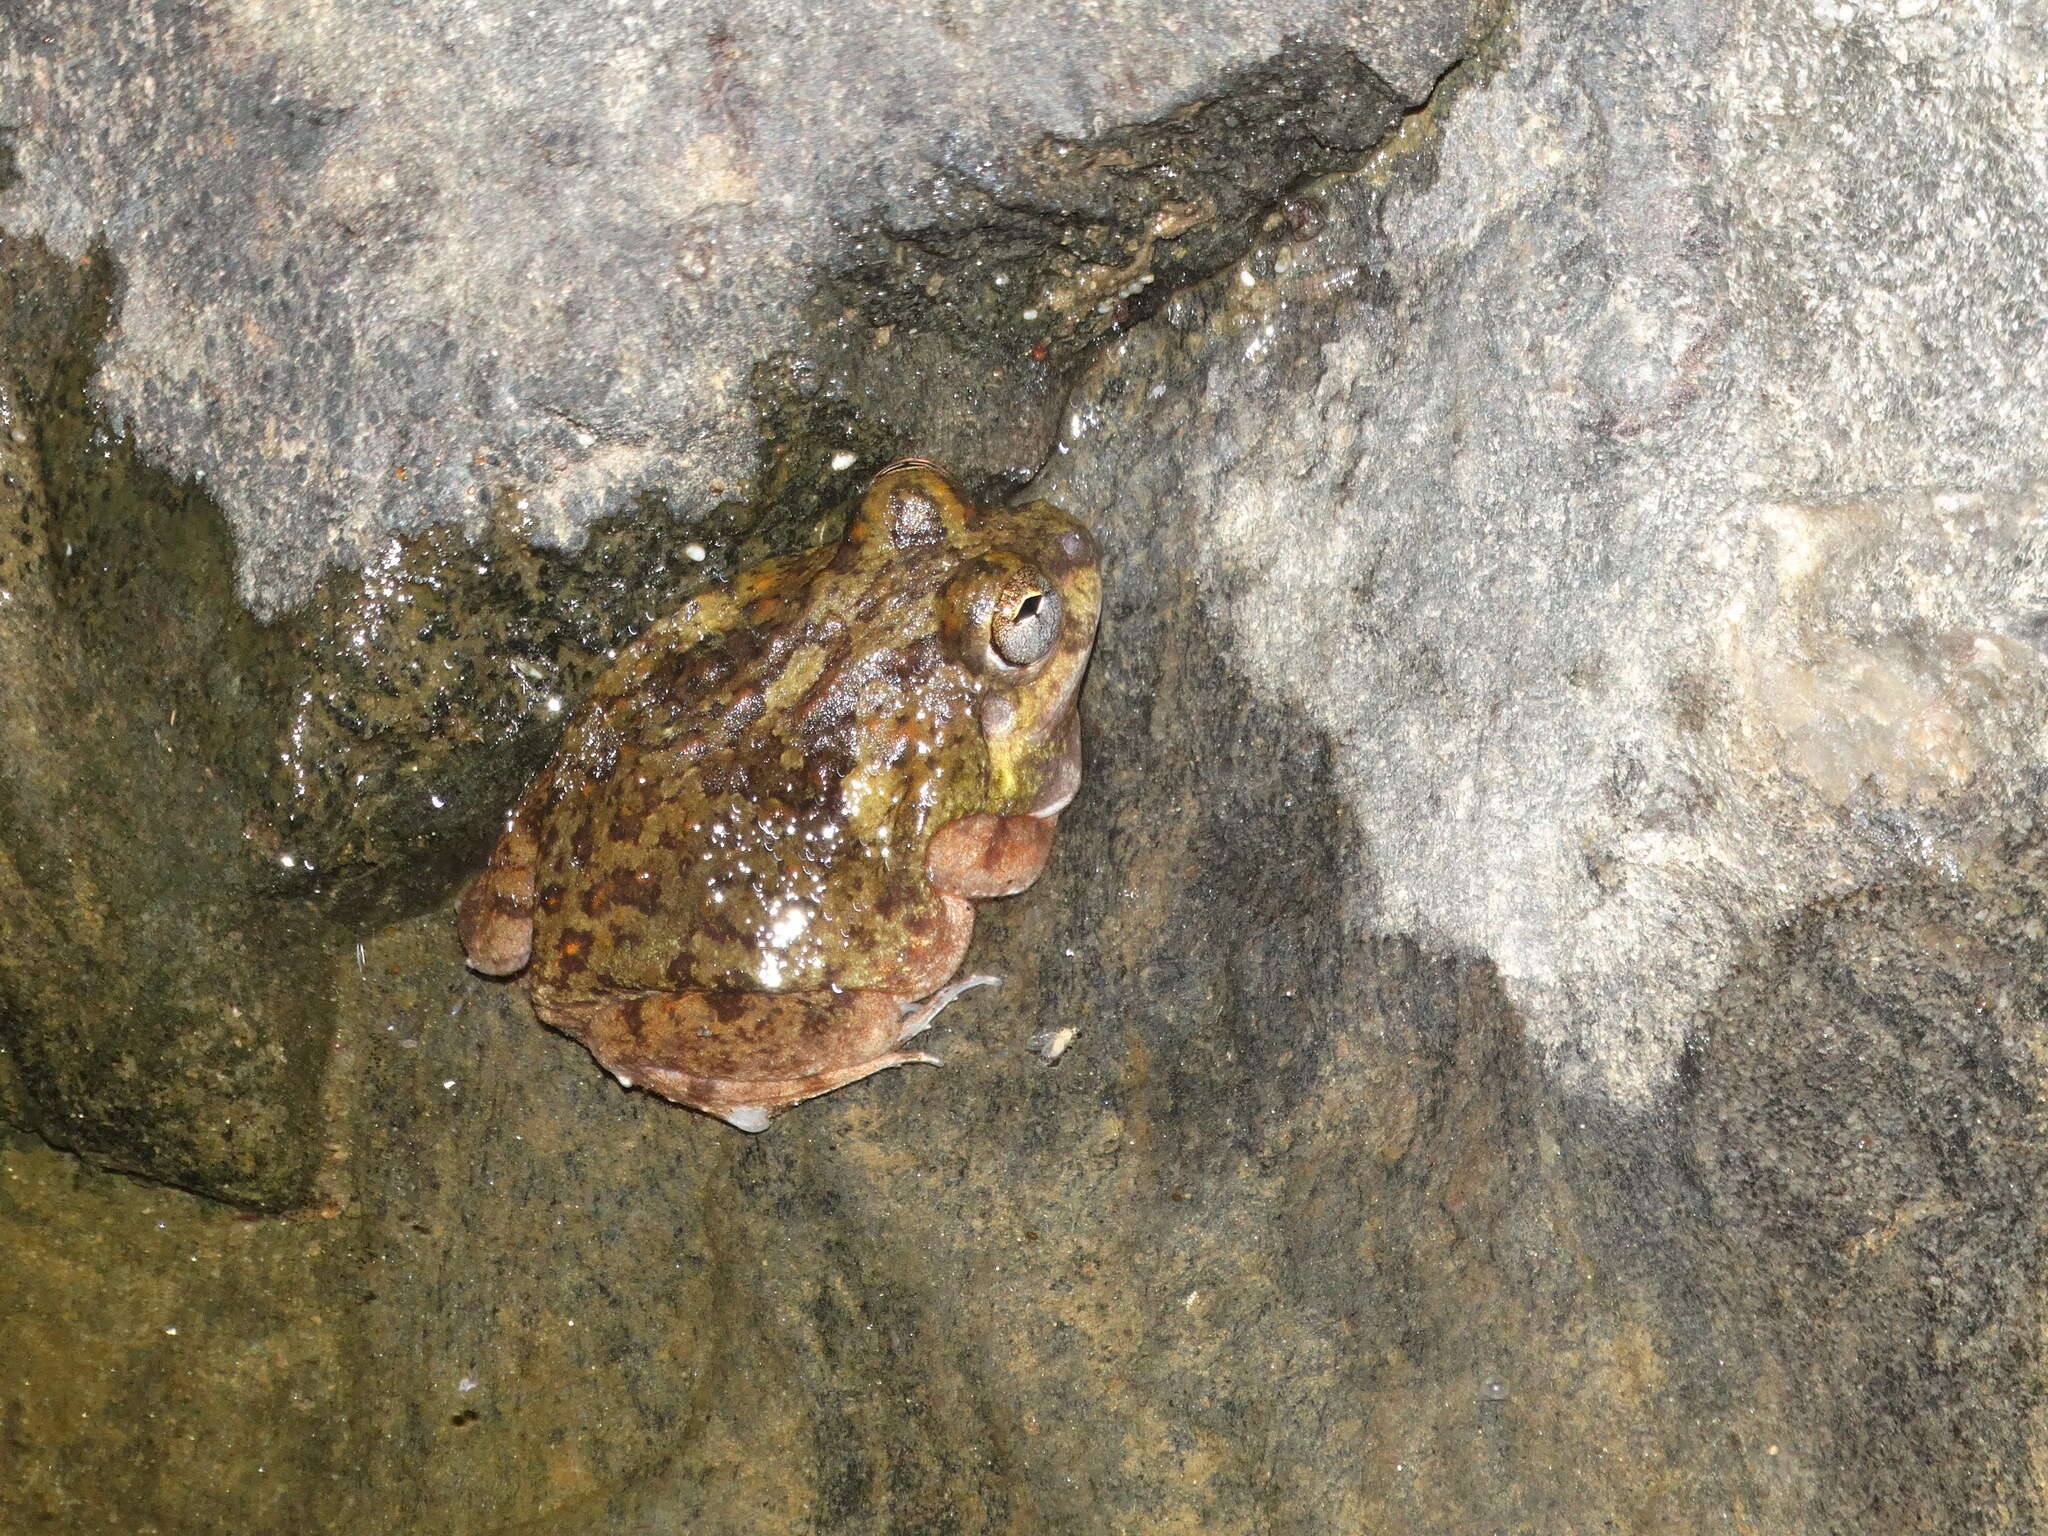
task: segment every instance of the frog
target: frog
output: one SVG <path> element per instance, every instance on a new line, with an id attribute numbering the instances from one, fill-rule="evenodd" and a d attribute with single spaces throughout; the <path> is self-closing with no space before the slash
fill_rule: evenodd
<path id="1" fill-rule="evenodd" d="M 914 1043 L 963 992 L 998 978 L 963 972 L 979 902 L 1019 894 L 1039 877 L 1082 776 L 1079 693 L 1094 645 L 1103 588 L 1093 536 L 1077 518 L 1045 501 L 980 508 L 930 459 L 891 462 L 860 493 L 842 539 L 756 564 L 655 622 L 622 650 L 570 716 L 554 754 L 515 803 L 485 866 L 459 894 L 456 930 L 469 967 L 486 977 L 523 977 L 535 1016 L 584 1046 L 619 1081 L 756 1133 L 789 1108 L 898 1066 L 939 1062 Z"/>

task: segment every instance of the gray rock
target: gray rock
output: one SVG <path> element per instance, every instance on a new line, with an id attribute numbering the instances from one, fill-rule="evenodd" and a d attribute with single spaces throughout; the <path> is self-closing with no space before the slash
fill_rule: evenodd
<path id="1" fill-rule="evenodd" d="M 1926 10 L 1607 8 L 1538 0 L 1365 170 L 1299 193 L 1230 270 L 1128 327 L 1070 402 L 1057 460 L 1037 488 L 1092 520 L 1109 561 L 1104 629 L 1085 700 L 1089 771 L 1042 884 L 985 912 L 972 963 L 1005 975 L 940 1021 L 941 1070 L 885 1074 L 744 1138 L 614 1084 L 505 988 L 457 967 L 444 911 L 383 925 L 334 968 L 333 1140 L 318 1217 L 240 1224 L 207 1203 L 77 1170 L 35 1144 L 0 1151 L 0 1239 L 31 1345 L 0 1410 L 23 1474 L 0 1492 L 0 1523 L 280 1527 L 576 1530 L 1971 1531 L 2039 1524 L 2047 857 L 2034 811 L 2042 780 L 2040 223 L 2044 109 L 2025 35 L 1998 20 Z M 1074 1034 L 1055 1066 L 1027 1044 L 1055 1027 Z"/>
<path id="2" fill-rule="evenodd" d="M 1372 878 L 1348 882 L 1346 915 L 1366 928 L 1491 961 L 1561 1082 L 1646 1109 L 1673 1080 L 1688 1030 L 1739 954 L 1810 902 L 1887 879 L 1950 871 L 2033 826 L 2048 767 L 2048 663 L 2037 646 L 2048 623 L 2048 370 L 2037 294 L 2048 112 L 2021 88 L 2027 57 L 1998 27 L 1908 7 L 1822 18 L 1793 5 L 1714 24 L 1676 7 L 1608 26 L 1532 11 L 1500 73 L 1460 94 L 1427 179 L 1331 188 L 1327 232 L 1248 263 L 1215 303 L 1186 302 L 1106 364 L 1075 400 L 1050 494 L 1141 542 L 1186 548 L 1206 608 L 1260 688 L 1311 715 L 1329 735 Z"/>
<path id="3" fill-rule="evenodd" d="M 774 351 L 809 349 L 807 296 L 864 224 L 929 225 L 961 185 L 1004 197 L 1015 182 L 1005 160 L 1046 133 L 1078 137 L 1158 116 L 1275 54 L 1289 37 L 1358 52 L 1411 100 L 1420 98 L 1462 41 L 1463 6 L 1354 9 L 1265 3 L 907 8 L 877 1 L 811 14 L 697 4 L 193 7 L 173 0 L 29 0 L 10 7 L 1 78 L 21 181 L 0 203 L 0 227 L 75 257 L 102 240 L 125 279 L 119 322 L 105 349 L 100 396 L 158 462 L 210 484 L 237 531 L 243 594 L 265 614 L 304 600 L 329 559 L 361 560 L 427 519 L 481 527 L 492 495 L 514 491 L 534 538 L 560 544 L 650 489 L 695 504 L 751 476 L 751 370 Z"/>

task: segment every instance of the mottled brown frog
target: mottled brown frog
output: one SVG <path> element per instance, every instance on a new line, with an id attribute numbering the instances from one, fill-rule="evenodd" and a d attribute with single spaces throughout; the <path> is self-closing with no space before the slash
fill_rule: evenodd
<path id="1" fill-rule="evenodd" d="M 979 901 L 1020 892 L 1039 875 L 1082 771 L 1076 697 L 1096 633 L 1101 583 L 1091 536 L 1078 521 L 1047 503 L 979 511 L 928 461 L 904 460 L 875 476 L 841 542 L 761 564 L 653 625 L 620 655 L 572 717 L 554 757 L 521 798 L 489 863 L 462 894 L 457 926 L 472 968 L 490 975 L 526 972 L 538 1017 L 580 1041 L 619 1079 L 757 1132 L 780 1110 L 894 1066 L 934 1059 L 908 1046 L 959 993 L 994 977 L 959 978 Z"/>

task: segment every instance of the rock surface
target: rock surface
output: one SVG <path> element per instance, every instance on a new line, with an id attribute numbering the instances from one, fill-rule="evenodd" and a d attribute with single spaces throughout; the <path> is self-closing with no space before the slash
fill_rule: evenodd
<path id="1" fill-rule="evenodd" d="M 57 263 L 20 241 L 0 247 L 0 668 L 8 695 L 0 726 L 0 1103 L 10 1120 L 124 1168 L 271 1209 L 304 1199 L 320 1152 L 319 1087 L 332 1042 L 332 1008 L 323 995 L 336 941 L 280 886 L 278 862 L 251 856 L 246 810 L 273 714 L 277 651 L 235 597 L 226 576 L 232 545 L 206 498 L 138 462 L 130 447 L 97 430 L 83 400 L 108 285 L 97 263 Z"/>
<path id="2" fill-rule="evenodd" d="M 1559 1080 L 1644 1110 L 1674 1081 L 1690 1026 L 1740 953 L 1813 900 L 1966 862 L 2033 828 L 2048 773 L 2048 517 L 2048 349 L 2022 295 L 2037 288 L 2048 108 L 2023 96 L 2025 53 L 2001 50 L 1998 26 L 1872 16 L 1856 28 L 1762 7 L 1728 30 L 1653 11 L 1625 31 L 1528 23 L 1516 57 L 1543 65 L 1462 97 L 1428 187 L 1334 188 L 1322 237 L 1251 261 L 1218 306 L 1187 300 L 1122 347 L 1070 406 L 1067 451 L 1045 486 L 1084 515 L 1188 518 L 1147 532 L 1184 543 L 1209 613 L 1258 688 L 1305 711 L 1328 735 L 1372 879 L 1347 882 L 1345 913 L 1366 928 L 1491 961 Z M 1812 82 L 1794 134 L 1783 117 L 1791 72 Z"/>
<path id="3" fill-rule="evenodd" d="M 25 937 L 0 960 L 0 1037 L 15 1120 L 114 1165 L 271 1210 L 303 1201 L 327 1135 L 316 1103 L 336 1019 L 318 972 L 382 923 L 435 905 L 473 863 L 572 701 L 628 637 L 696 588 L 755 558 L 826 536 L 860 477 L 906 449 L 942 456 L 983 492 L 1026 479 L 1051 448 L 1061 395 L 1098 340 L 1248 248 L 1286 185 L 1363 158 L 1434 81 L 1469 25 L 1463 4 L 1306 21 L 1283 46 L 1272 14 L 1234 10 L 1169 59 L 1160 38 L 1186 19 L 1135 6 L 1075 18 L 1018 90 L 1016 14 L 937 18 L 853 73 L 844 56 L 908 25 L 887 7 L 863 33 L 704 10 L 518 10 L 56 5 L 11 10 L 0 73 L 19 112 L 0 142 L 8 385 L 9 600 L 0 663 L 24 682 L 0 782 L 13 803 L 0 843 L 0 883 Z M 1100 130 L 1084 143 L 1045 136 L 1084 109 Z"/>
<path id="4" fill-rule="evenodd" d="M 1465 6 L 1160 5 L 1148 0 L 924 8 L 861 0 L 820 13 L 705 3 L 363 5 L 26 0 L 8 7 L 1 75 L 21 182 L 0 206 L 0 225 L 75 258 L 102 241 L 124 276 L 120 323 L 106 346 L 100 395 L 157 462 L 212 484 L 237 533 L 242 591 L 266 615 L 306 599 L 328 561 L 373 558 L 394 532 L 445 519 L 479 530 L 500 488 L 517 486 L 532 535 L 559 544 L 648 489 L 703 504 L 753 474 L 752 371 L 776 351 L 809 352 L 817 274 L 851 258 L 851 231 L 920 230 L 979 197 L 1030 208 L 1041 178 L 1011 161 L 1047 133 L 1073 139 L 1157 117 L 1276 55 L 1290 39 L 1364 58 L 1400 97 L 1419 101 L 1462 43 Z M 1184 190 L 1198 204 L 1216 189 L 1196 178 Z M 1002 308 L 1033 307 L 1020 283 Z"/>
<path id="5" fill-rule="evenodd" d="M 336 1042 L 324 1206 L 260 1222 L 15 1141 L 0 1156 L 0 1306 L 27 1324 L 0 1385 L 0 1439 L 28 1473 L 0 1494 L 1 1522 L 28 1529 L 239 1528 L 813 1531 L 1998 1531 L 2039 1523 L 2048 852 L 2035 816 L 2043 776 L 2043 278 L 2032 241 L 2048 180 L 2039 60 L 2014 21 L 1928 10 L 1599 8 L 1542 0 L 1461 69 L 1365 170 L 1299 189 L 1236 265 L 1132 326 L 1081 382 L 1040 486 L 1098 528 L 1109 604 L 1086 697 L 1090 775 L 1042 884 L 987 911 L 973 962 L 1004 975 L 935 1031 L 944 1070 L 890 1073 L 745 1138 L 610 1083 L 516 998 L 456 965 L 445 911 L 380 922 L 329 974 Z M 1055 1025 L 1078 1033 L 1054 1067 L 1025 1043 Z"/>

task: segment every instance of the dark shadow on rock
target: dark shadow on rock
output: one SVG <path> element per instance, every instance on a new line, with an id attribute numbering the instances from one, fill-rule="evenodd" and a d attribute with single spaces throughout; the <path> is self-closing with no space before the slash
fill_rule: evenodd
<path id="1" fill-rule="evenodd" d="M 1709 1313 L 1775 1366 L 1771 1385 L 1797 1429 L 1784 1450 L 1810 1460 L 1835 1529 L 1934 1532 L 2027 1528 L 2039 1514 L 2038 1443 L 2043 1272 L 2040 1215 L 2048 1153 L 2041 1022 L 2048 1014 L 2048 855 L 2038 843 L 1987 850 L 1942 877 L 1931 874 L 1814 905 L 1757 952 L 1717 998 L 1690 1056 L 1677 1133 L 1705 1210 L 1674 1233 Z"/>
<path id="2" fill-rule="evenodd" d="M 276 876 L 248 854 L 243 818 L 261 765 L 252 746 L 270 739 L 275 648 L 236 601 L 226 525 L 201 492 L 141 463 L 128 443 L 100 427 L 84 398 L 114 285 L 103 261 L 72 267 L 23 242 L 0 242 L 0 328 L 4 328 L 5 477 L 0 486 L 0 662 L 10 691 L 0 747 L 0 899 L 8 909 L 7 942 L 0 949 L 0 1039 L 16 1075 L 10 1109 L 47 1139 L 123 1168 L 265 1209 L 294 1203 L 309 1189 L 317 1151 L 319 1087 L 331 1036 L 331 1015 L 308 911 L 273 898 Z"/>
<path id="3" fill-rule="evenodd" d="M 811 341 L 799 370 L 819 403 L 851 408 L 864 423 L 916 441 L 918 451 L 957 467 L 972 494 L 998 498 L 1032 478 L 1053 451 L 1064 398 L 1078 372 L 1101 347 L 1156 313 L 1169 296 L 1238 262 L 1268 228 L 1314 218 L 1314 200 L 1287 196 L 1319 176 L 1360 166 L 1419 102 L 1405 98 L 1350 48 L 1296 41 L 1154 120 L 1119 125 L 1083 140 L 1046 136 L 991 165 L 941 174 L 927 223 L 897 228 L 877 216 L 854 234 L 848 255 L 820 286 L 806 317 Z"/>

